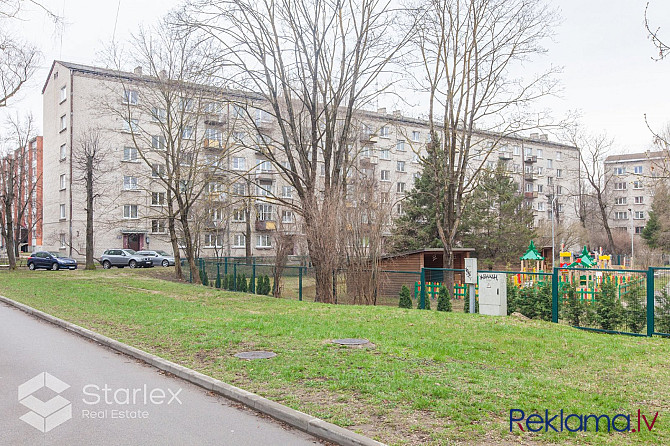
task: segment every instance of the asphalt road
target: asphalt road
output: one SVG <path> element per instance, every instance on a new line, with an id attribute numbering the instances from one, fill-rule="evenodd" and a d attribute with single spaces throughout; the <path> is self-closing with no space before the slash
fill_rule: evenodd
<path id="1" fill-rule="evenodd" d="M 113 351 L 0 303 L 0 445 L 233 445 L 312 445 L 321 443 L 306 433 L 287 427 L 175 377 L 163 375 L 157 370 L 138 361 Z"/>

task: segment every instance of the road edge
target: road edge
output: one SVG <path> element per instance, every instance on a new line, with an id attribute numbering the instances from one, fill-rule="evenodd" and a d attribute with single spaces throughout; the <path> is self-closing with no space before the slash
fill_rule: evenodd
<path id="1" fill-rule="evenodd" d="M 24 304 L 0 295 L 0 301 L 33 316 L 58 326 L 117 351 L 142 361 L 160 370 L 171 373 L 186 381 L 227 398 L 317 437 L 344 446 L 386 446 L 382 443 L 336 425 L 288 407 L 273 401 L 162 358 L 51 315 Z"/>

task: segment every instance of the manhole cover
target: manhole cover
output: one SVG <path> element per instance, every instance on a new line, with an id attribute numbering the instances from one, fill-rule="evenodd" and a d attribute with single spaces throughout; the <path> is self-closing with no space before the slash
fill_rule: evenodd
<path id="1" fill-rule="evenodd" d="M 347 346 L 353 346 L 369 344 L 369 341 L 366 339 L 346 338 L 344 339 L 337 339 L 333 340 L 334 343 Z"/>
<path id="2" fill-rule="evenodd" d="M 236 357 L 240 359 L 250 360 L 257 359 L 268 359 L 276 356 L 276 353 L 268 351 L 250 351 L 248 352 L 241 352 L 234 355 Z"/>

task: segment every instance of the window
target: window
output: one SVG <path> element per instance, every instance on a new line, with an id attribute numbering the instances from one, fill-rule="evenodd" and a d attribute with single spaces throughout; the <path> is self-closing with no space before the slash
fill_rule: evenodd
<path id="1" fill-rule="evenodd" d="M 66 187 L 66 175 L 61 173 L 59 182 L 60 184 L 60 190 L 64 190 Z"/>
<path id="2" fill-rule="evenodd" d="M 138 153 L 137 148 L 133 147 L 124 147 L 123 152 L 123 161 L 137 161 L 138 157 Z"/>
<path id="3" fill-rule="evenodd" d="M 385 203 L 384 204 L 389 202 L 389 193 L 387 192 L 382 192 L 381 191 L 380 198 L 381 203 Z"/>
<path id="4" fill-rule="evenodd" d="M 166 203 L 166 192 L 152 192 L 151 195 L 151 205 L 154 206 L 164 206 Z"/>
<path id="5" fill-rule="evenodd" d="M 256 247 L 259 248 L 270 248 L 272 247 L 271 240 L 271 236 L 269 235 L 257 235 L 257 242 Z"/>
<path id="6" fill-rule="evenodd" d="M 182 139 L 184 139 L 189 140 L 193 138 L 193 126 L 187 125 L 182 129 Z"/>
<path id="7" fill-rule="evenodd" d="M 162 135 L 155 135 L 153 136 L 152 137 L 152 148 L 158 150 L 165 150 L 166 148 L 166 141 L 164 136 Z"/>
<path id="8" fill-rule="evenodd" d="M 543 158 L 543 149 L 538 149 L 536 150 L 537 154 L 537 158 Z"/>
<path id="9" fill-rule="evenodd" d="M 564 205 L 562 204 L 558 204 L 557 208 L 558 213 L 563 213 Z"/>
<path id="10" fill-rule="evenodd" d="M 635 166 L 634 169 L 634 173 L 637 174 L 642 174 L 643 172 L 643 166 Z"/>
<path id="11" fill-rule="evenodd" d="M 62 161 L 66 159 L 67 151 L 66 144 L 62 144 L 60 147 L 60 153 L 59 160 Z"/>
<path id="12" fill-rule="evenodd" d="M 205 234 L 205 247 L 211 248 L 216 247 L 222 247 L 223 245 L 223 239 L 222 235 L 213 233 L 207 233 L 209 234 Z"/>
<path id="13" fill-rule="evenodd" d="M 267 204 L 258 204 L 257 207 L 257 214 L 258 220 L 263 221 L 272 221 L 273 219 L 273 210 L 271 205 Z"/>
<path id="14" fill-rule="evenodd" d="M 222 105 L 220 103 L 216 102 L 209 102 L 204 105 L 204 112 L 206 113 L 217 114 L 221 113 L 222 109 Z"/>
<path id="15" fill-rule="evenodd" d="M 245 108 L 243 106 L 237 105 L 233 105 L 233 117 L 237 118 L 241 118 L 245 116 L 246 114 Z"/>
<path id="16" fill-rule="evenodd" d="M 137 105 L 138 103 L 138 92 L 134 90 L 126 90 L 124 91 L 123 102 L 124 104 Z"/>
<path id="17" fill-rule="evenodd" d="M 62 86 L 60 90 L 60 101 L 61 103 L 67 99 L 67 88 L 66 86 Z"/>
<path id="18" fill-rule="evenodd" d="M 558 151 L 557 153 L 556 151 L 556 160 L 562 160 L 562 152 Z"/>
<path id="19" fill-rule="evenodd" d="M 396 146 L 396 150 L 399 151 L 405 151 L 405 140 L 397 140 Z"/>
<path id="20" fill-rule="evenodd" d="M 398 203 L 396 206 L 396 212 L 398 215 L 402 215 L 403 212 L 402 203 Z"/>
<path id="21" fill-rule="evenodd" d="M 244 209 L 234 209 L 232 215 L 232 221 L 235 222 L 242 222 L 246 221 L 246 214 Z"/>
<path id="22" fill-rule="evenodd" d="M 151 176 L 155 178 L 161 177 L 165 175 L 165 165 L 157 163 L 152 164 L 152 171 Z"/>
<path id="23" fill-rule="evenodd" d="M 123 124 L 122 131 L 127 132 L 134 132 L 138 130 L 138 126 L 139 122 L 137 118 L 131 118 L 130 121 L 126 120 L 123 121 Z"/>
<path id="24" fill-rule="evenodd" d="M 388 138 L 390 134 L 390 131 L 388 126 L 382 126 L 380 129 L 380 137 L 384 138 Z"/>
<path id="25" fill-rule="evenodd" d="M 547 168 L 553 168 L 553 160 L 551 159 L 547 159 Z"/>
<path id="26" fill-rule="evenodd" d="M 644 219 L 644 211 L 635 211 L 634 214 L 634 219 Z"/>
<path id="27" fill-rule="evenodd" d="M 419 142 L 420 140 L 420 132 L 418 131 L 412 131 L 412 141 L 415 142 Z"/>
<path id="28" fill-rule="evenodd" d="M 151 220 L 151 232 L 154 233 L 166 233 L 165 220 L 159 219 L 153 219 L 155 220 Z"/>
<path id="29" fill-rule="evenodd" d="M 635 234 L 642 234 L 643 230 L 644 230 L 644 226 L 636 226 L 635 229 Z"/>
<path id="30" fill-rule="evenodd" d="M 627 212 L 615 212 L 614 214 L 614 218 L 617 220 L 627 220 L 628 218 Z"/>
<path id="31" fill-rule="evenodd" d="M 63 131 L 67 128 L 67 124 L 66 115 L 62 115 L 60 118 L 60 131 Z"/>
<path id="32" fill-rule="evenodd" d="M 245 170 L 246 168 L 245 158 L 241 157 L 233 157 L 232 160 L 232 169 L 235 170 Z"/>
<path id="33" fill-rule="evenodd" d="M 292 198 L 292 186 L 282 186 L 282 198 L 288 198 L 288 199 Z"/>
<path id="34" fill-rule="evenodd" d="M 644 202 L 644 197 L 642 196 L 638 196 L 634 197 L 634 203 L 637 204 L 643 204 Z"/>
<path id="35" fill-rule="evenodd" d="M 519 156 L 520 154 L 520 147 L 518 146 L 513 146 L 513 153 L 515 156 Z"/>
<path id="36" fill-rule="evenodd" d="M 396 170 L 399 172 L 405 172 L 405 162 L 403 161 L 397 161 L 397 165 Z"/>
<path id="37" fill-rule="evenodd" d="M 614 187 L 615 190 L 626 190 L 626 183 L 624 182 L 615 182 Z"/>
<path id="38" fill-rule="evenodd" d="M 233 247 L 236 248 L 244 248 L 246 245 L 246 239 L 245 234 L 235 234 L 233 237 Z"/>
<path id="39" fill-rule="evenodd" d="M 273 170 L 271 161 L 267 160 L 258 160 L 257 163 L 257 170 L 260 172 L 272 172 Z"/>
<path id="40" fill-rule="evenodd" d="M 159 122 L 164 123 L 166 120 L 167 114 L 166 110 L 158 107 L 152 107 L 151 114 L 151 120 L 154 122 Z"/>
<path id="41" fill-rule="evenodd" d="M 272 182 L 271 180 L 262 180 L 257 184 L 256 189 L 256 195 L 260 197 L 265 197 L 273 195 L 273 191 Z"/>
<path id="42" fill-rule="evenodd" d="M 187 111 L 191 111 L 193 108 L 193 101 L 191 98 L 181 97 L 179 103 L 180 109 Z"/>
<path id="43" fill-rule="evenodd" d="M 614 174 L 617 175 L 624 175 L 626 172 L 626 168 L 624 167 L 615 167 L 614 170 Z"/>
<path id="44" fill-rule="evenodd" d="M 627 202 L 627 198 L 625 197 L 616 197 L 615 200 L 615 205 L 625 205 Z"/>
<path id="45" fill-rule="evenodd" d="M 390 150 L 388 149 L 381 149 L 380 152 L 380 159 L 388 160 L 391 158 L 390 155 Z"/>
<path id="46" fill-rule="evenodd" d="M 528 147 L 526 147 L 524 151 L 525 152 L 525 156 L 528 157 L 532 156 L 532 148 Z"/>
<path id="47" fill-rule="evenodd" d="M 60 204 L 60 219 L 65 219 L 66 217 L 66 205 L 64 204 Z"/>
<path id="48" fill-rule="evenodd" d="M 405 183 L 403 182 L 398 182 L 397 185 L 397 192 L 400 193 L 404 193 L 405 191 Z"/>
<path id="49" fill-rule="evenodd" d="M 362 148 L 360 153 L 361 157 L 370 157 L 371 155 L 371 151 L 369 146 L 366 146 Z"/>
<path id="50" fill-rule="evenodd" d="M 209 128 L 205 128 L 205 143 L 206 147 L 221 147 L 222 137 L 222 133 L 219 129 Z"/>
<path id="51" fill-rule="evenodd" d="M 543 175 L 543 168 L 541 167 L 537 167 L 537 175 Z"/>
<path id="52" fill-rule="evenodd" d="M 388 170 L 381 170 L 381 180 L 384 181 L 390 181 L 390 171 Z"/>
<path id="53" fill-rule="evenodd" d="M 525 192 L 532 192 L 533 190 L 533 184 L 531 183 L 526 183 L 525 186 Z"/>
<path id="54" fill-rule="evenodd" d="M 556 187 L 556 195 L 562 195 L 563 191 L 563 190 L 562 186 L 558 185 Z"/>
<path id="55" fill-rule="evenodd" d="M 138 182 L 137 177 L 131 176 L 124 176 L 123 185 L 123 189 L 126 190 L 134 190 L 138 189 Z"/>
<path id="56" fill-rule="evenodd" d="M 282 223 L 293 223 L 294 219 L 294 215 L 292 211 L 288 210 L 283 210 L 282 213 Z"/>
<path id="57" fill-rule="evenodd" d="M 136 205 L 124 205 L 123 210 L 123 218 L 126 219 L 137 219 L 138 217 L 138 206 Z"/>
<path id="58" fill-rule="evenodd" d="M 238 132 L 240 131 L 236 132 L 233 132 L 232 134 L 232 138 L 235 142 L 240 143 L 244 141 L 245 137 L 246 136 L 244 132 Z"/>
<path id="59" fill-rule="evenodd" d="M 556 178 L 562 178 L 563 174 L 562 176 L 562 169 L 556 169 Z"/>
<path id="60" fill-rule="evenodd" d="M 67 244 L 66 238 L 66 234 L 65 233 L 61 233 L 60 236 L 60 247 L 61 249 L 66 248 Z"/>
<path id="61" fill-rule="evenodd" d="M 420 163 L 420 155 L 416 154 L 414 154 L 412 158 L 412 163 L 416 163 L 416 164 Z"/>
<path id="62" fill-rule="evenodd" d="M 643 189 L 643 182 L 638 180 L 633 182 L 633 188 L 636 189 Z"/>
<path id="63" fill-rule="evenodd" d="M 539 184 L 537 186 L 537 191 L 538 193 L 542 193 L 543 191 L 543 185 Z"/>
<path id="64" fill-rule="evenodd" d="M 539 202 L 537 206 L 537 210 L 540 211 L 544 211 L 545 209 L 545 205 L 544 207 L 545 203 L 543 202 Z"/>

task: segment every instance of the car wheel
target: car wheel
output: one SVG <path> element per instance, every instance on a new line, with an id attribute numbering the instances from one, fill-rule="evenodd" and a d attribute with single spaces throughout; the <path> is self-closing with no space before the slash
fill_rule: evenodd
<path id="1" fill-rule="evenodd" d="M 53 263 L 51 267 L 52 272 L 53 271 L 57 271 L 60 268 L 58 263 Z"/>
<path id="2" fill-rule="evenodd" d="M 111 267 L 112 266 L 110 261 L 106 260 L 103 263 L 103 268 L 106 269 L 110 269 Z"/>
<path id="3" fill-rule="evenodd" d="M 31 262 L 27 264 L 29 265 L 28 266 L 29 270 L 35 270 L 35 264 Z"/>
<path id="4" fill-rule="evenodd" d="M 167 260 L 163 260 L 162 262 L 162 266 L 164 267 L 168 267 L 169 265 L 169 261 Z"/>
<path id="5" fill-rule="evenodd" d="M 135 260 L 130 260 L 129 265 L 130 268 L 136 268 L 137 264 Z"/>

